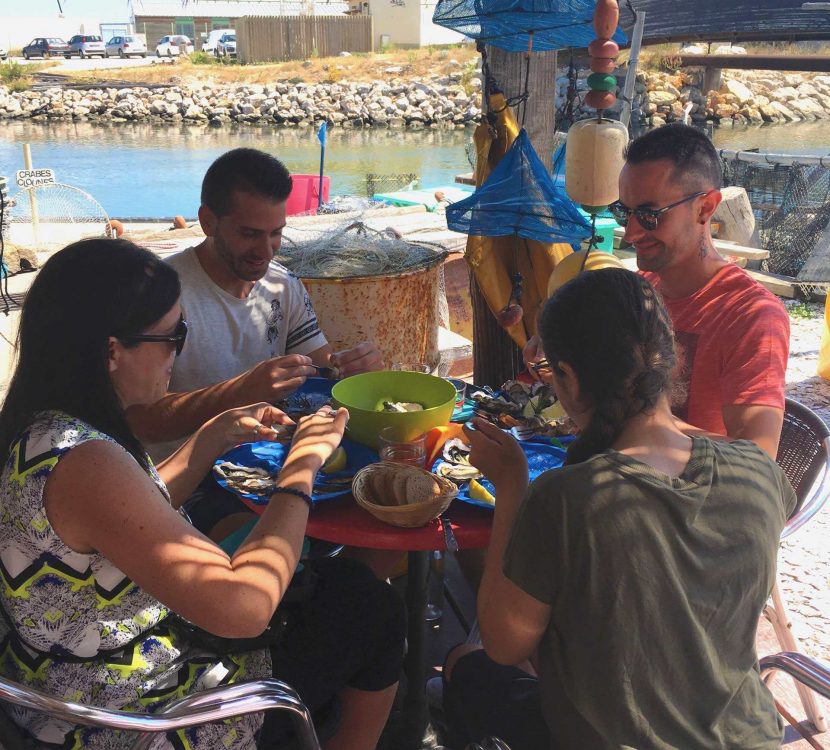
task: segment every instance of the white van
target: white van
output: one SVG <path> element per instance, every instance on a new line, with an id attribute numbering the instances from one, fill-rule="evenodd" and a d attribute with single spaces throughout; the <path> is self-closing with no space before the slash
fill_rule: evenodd
<path id="1" fill-rule="evenodd" d="M 202 44 L 201 51 L 210 54 L 218 56 L 217 48 L 217 44 L 221 37 L 226 34 L 235 34 L 235 29 L 215 29 L 211 30 Z"/>

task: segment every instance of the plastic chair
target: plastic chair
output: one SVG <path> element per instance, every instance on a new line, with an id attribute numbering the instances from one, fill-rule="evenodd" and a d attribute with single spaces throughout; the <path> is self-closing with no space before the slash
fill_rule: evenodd
<path id="1" fill-rule="evenodd" d="M 760 671 L 762 679 L 768 685 L 775 671 L 782 671 L 790 675 L 798 686 L 814 691 L 825 698 L 830 699 L 830 667 L 826 664 L 799 653 L 791 652 L 784 652 L 778 654 L 767 656 L 760 660 Z M 779 705 L 779 710 L 800 734 L 800 729 Z M 816 745 L 806 735 L 802 735 L 813 745 Z"/>
<path id="2" fill-rule="evenodd" d="M 776 460 L 787 476 L 796 493 L 797 505 L 780 536 L 783 540 L 805 525 L 822 508 L 830 494 L 830 431 L 821 418 L 807 407 L 791 399 L 786 399 L 784 421 Z M 801 649 L 792 631 L 792 627 L 785 600 L 776 581 L 771 592 L 772 603 L 763 612 L 772 625 L 780 645 L 787 652 L 797 652 Z M 827 730 L 826 720 L 815 696 L 805 683 L 796 681 L 796 687 L 808 719 L 822 732 Z"/>
<path id="3" fill-rule="evenodd" d="M 0 700 L 79 725 L 106 727 L 139 733 L 130 750 L 145 750 L 150 746 L 154 733 L 170 731 L 242 715 L 274 709 L 286 710 L 291 713 L 299 746 L 304 750 L 320 750 L 320 745 L 310 713 L 292 687 L 276 679 L 267 679 L 220 687 L 193 694 L 173 702 L 153 715 L 99 708 L 61 700 L 0 677 Z M 4 711 L 0 710 L 0 736 L 4 750 L 33 750 L 39 746 L 24 734 Z"/>

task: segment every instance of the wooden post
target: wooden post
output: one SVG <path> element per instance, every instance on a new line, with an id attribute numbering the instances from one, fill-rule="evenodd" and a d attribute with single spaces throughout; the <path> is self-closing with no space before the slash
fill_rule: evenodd
<path id="1" fill-rule="evenodd" d="M 755 227 L 755 217 L 745 189 L 737 186 L 731 186 L 721 189 L 722 199 L 711 220 L 719 223 L 718 239 L 735 241 L 740 245 L 751 246 Z"/>
<path id="2" fill-rule="evenodd" d="M 722 69 L 707 65 L 705 68 L 702 90 L 702 94 L 705 96 L 709 91 L 719 91 L 721 84 Z"/>
<path id="3" fill-rule="evenodd" d="M 514 378 L 524 367 L 520 350 L 492 314 L 471 273 L 470 286 L 473 312 L 474 364 L 474 382 L 480 385 L 499 386 L 506 381 Z M 556 51 L 531 53 L 528 83 L 529 96 L 524 124 L 531 142 L 548 171 L 552 170 L 555 135 L 555 103 L 557 70 Z M 509 99 L 523 93 L 525 74 L 525 54 L 508 52 L 488 45 L 487 51 L 490 70 L 501 91 Z M 521 123 L 521 109 L 517 114 Z"/>
<path id="4" fill-rule="evenodd" d="M 31 209 L 34 245 L 38 245 L 39 217 L 35 192 L 35 188 L 31 188 L 27 189 Z M 27 143 L 23 145 L 24 167 L 27 170 L 33 170 L 30 144 Z"/>

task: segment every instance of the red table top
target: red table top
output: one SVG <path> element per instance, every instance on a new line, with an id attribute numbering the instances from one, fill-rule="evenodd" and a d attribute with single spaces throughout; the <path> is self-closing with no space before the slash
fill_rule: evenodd
<path id="1" fill-rule="evenodd" d="M 350 494 L 342 497 L 319 503 L 309 516 L 306 532 L 307 536 L 335 543 L 367 548 L 412 551 L 445 550 L 443 530 L 439 519 L 434 519 L 425 526 L 417 528 L 401 528 L 381 522 L 357 504 Z M 461 549 L 483 548 L 489 543 L 493 515 L 492 511 L 455 500 L 451 504 L 446 512 L 451 522 L 452 529 Z"/>

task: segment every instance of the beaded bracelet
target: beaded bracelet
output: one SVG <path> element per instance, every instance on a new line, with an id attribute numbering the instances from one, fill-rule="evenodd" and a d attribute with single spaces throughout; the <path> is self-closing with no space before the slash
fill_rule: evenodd
<path id="1" fill-rule="evenodd" d="M 304 492 L 298 489 L 289 487 L 277 486 L 272 490 L 272 494 L 279 494 L 277 493 L 289 494 L 300 498 L 306 502 L 311 511 L 314 507 L 314 502 L 311 496 Z"/>

